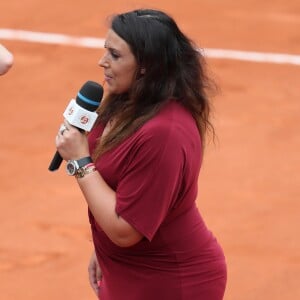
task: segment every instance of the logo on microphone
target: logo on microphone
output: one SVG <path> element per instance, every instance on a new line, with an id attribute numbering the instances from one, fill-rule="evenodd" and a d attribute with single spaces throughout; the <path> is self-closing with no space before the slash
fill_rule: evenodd
<path id="1" fill-rule="evenodd" d="M 74 112 L 74 108 L 72 107 L 70 107 L 68 111 L 68 115 L 72 115 Z"/>
<path id="2" fill-rule="evenodd" d="M 80 118 L 80 123 L 84 125 L 88 123 L 89 121 L 89 120 L 88 116 L 84 115 Z"/>
<path id="3" fill-rule="evenodd" d="M 81 129 L 85 131 L 90 131 L 98 116 L 97 112 L 92 112 L 85 109 L 80 106 L 76 103 L 74 99 L 73 98 L 70 102 L 63 115 L 70 124 Z"/>

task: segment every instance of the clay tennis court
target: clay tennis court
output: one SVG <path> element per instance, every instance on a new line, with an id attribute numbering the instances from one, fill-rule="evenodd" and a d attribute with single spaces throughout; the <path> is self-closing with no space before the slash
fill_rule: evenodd
<path id="1" fill-rule="evenodd" d="M 208 146 L 199 182 L 199 207 L 206 221 L 224 248 L 228 265 L 228 281 L 225 300 L 300 300 L 300 241 L 299 237 L 300 219 L 299 213 L 300 205 L 300 62 L 300 2 L 296 0 L 257 1 L 207 0 L 113 1 L 79 0 L 75 1 L 1 0 L 0 41 L 14 53 L 15 64 L 9 73 L 0 78 L 1 106 L 0 116 L 1 138 L 0 163 L 1 169 L 0 192 L 0 300 L 66 300 L 83 300 L 96 299 L 88 284 L 87 265 L 92 247 L 85 202 L 73 179 L 67 176 L 63 166 L 54 174 L 47 170 L 55 150 L 54 139 L 62 120 L 62 113 L 70 100 L 87 80 L 103 81 L 102 70 L 96 65 L 103 52 L 101 48 L 65 45 L 57 41 L 32 42 L 1 35 L 1 29 L 22 30 L 33 32 L 64 34 L 73 37 L 105 38 L 107 16 L 116 12 L 143 7 L 159 8 L 167 11 L 176 19 L 183 30 L 200 46 L 205 49 L 219 49 L 217 57 L 207 50 L 209 70 L 221 89 L 214 99 L 214 120 L 217 136 L 215 143 Z M 275 62 L 270 54 L 259 62 L 225 57 L 228 49 L 261 53 L 288 54 Z"/>

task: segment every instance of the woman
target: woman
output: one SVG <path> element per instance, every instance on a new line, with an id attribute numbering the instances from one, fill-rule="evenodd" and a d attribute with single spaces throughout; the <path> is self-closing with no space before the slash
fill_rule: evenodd
<path id="1" fill-rule="evenodd" d="M 0 75 L 4 75 L 11 67 L 13 64 L 13 56 L 11 52 L 7 50 L 4 46 L 0 44 Z"/>
<path id="2" fill-rule="evenodd" d="M 75 176 L 89 207 L 89 214 L 95 250 L 92 255 L 89 267 L 89 276 L 92 287 L 102 300 L 151 300 L 155 299 L 190 300 L 194 299 L 219 300 L 223 298 L 226 282 L 226 265 L 223 252 L 213 235 L 207 228 L 196 206 L 198 176 L 201 164 L 206 131 L 211 127 L 209 120 L 209 104 L 206 91 L 208 82 L 203 69 L 204 62 L 200 54 L 171 18 L 163 12 L 152 10 L 138 10 L 114 16 L 105 41 L 105 53 L 99 63 L 104 69 L 107 96 L 98 110 L 99 117 L 88 138 L 65 121 L 66 130 L 59 132 L 56 142 L 57 148 L 63 158 L 71 163 L 75 160 L 80 169 Z"/>

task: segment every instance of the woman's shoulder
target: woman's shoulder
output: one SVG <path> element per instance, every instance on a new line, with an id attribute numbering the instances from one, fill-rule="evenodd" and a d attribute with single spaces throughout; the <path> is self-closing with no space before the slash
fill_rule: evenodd
<path id="1" fill-rule="evenodd" d="M 184 130 L 189 130 L 196 125 L 195 121 L 192 115 L 182 104 L 175 100 L 169 100 L 160 110 L 156 115 L 145 124 L 145 129 L 153 130 L 166 131 L 168 132 L 180 128 Z"/>
<path id="2" fill-rule="evenodd" d="M 176 142 L 183 142 L 187 138 L 188 138 L 192 135 L 199 135 L 197 128 L 196 123 L 191 113 L 181 104 L 174 100 L 171 100 L 166 103 L 156 115 L 148 121 L 140 128 L 139 133 L 143 138 L 147 139 L 151 139 L 162 143 L 166 143 L 170 141 Z"/>

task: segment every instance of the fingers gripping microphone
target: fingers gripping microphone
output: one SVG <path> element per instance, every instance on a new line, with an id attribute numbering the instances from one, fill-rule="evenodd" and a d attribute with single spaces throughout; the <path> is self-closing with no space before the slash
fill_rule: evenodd
<path id="1" fill-rule="evenodd" d="M 76 100 L 72 99 L 66 109 L 63 115 L 68 122 L 72 125 L 76 127 L 81 131 L 90 131 L 98 116 L 95 111 L 98 107 L 102 98 L 103 94 L 103 87 L 99 84 L 95 82 L 91 81 L 87 81 L 82 87 L 79 91 L 76 97 Z M 58 151 L 57 150 L 49 166 L 49 171 L 53 171 L 57 170 L 60 166 L 63 160 Z"/>

